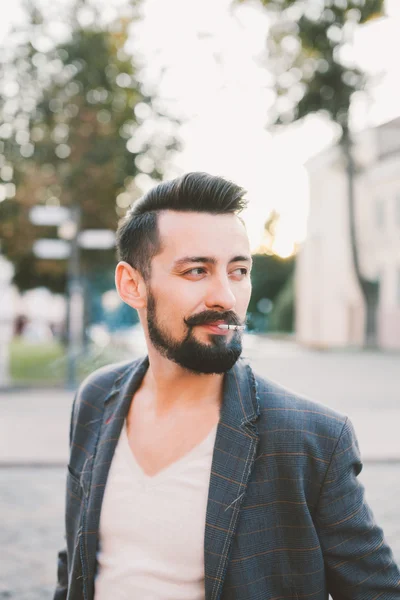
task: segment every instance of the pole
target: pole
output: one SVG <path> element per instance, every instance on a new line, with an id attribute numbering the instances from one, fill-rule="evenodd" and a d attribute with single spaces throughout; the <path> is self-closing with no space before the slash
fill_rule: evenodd
<path id="1" fill-rule="evenodd" d="M 11 263 L 4 258 L 0 251 L 0 303 L 1 307 L 0 316 L 0 388 L 6 388 L 11 384 L 10 365 L 10 345 L 13 335 L 15 311 L 14 310 L 14 301 L 11 284 L 14 273 L 14 268 Z"/>
<path id="2" fill-rule="evenodd" d="M 71 250 L 68 265 L 68 281 L 67 285 L 68 293 L 68 345 L 67 368 L 67 378 L 66 385 L 67 389 L 75 390 L 77 386 L 77 359 L 82 350 L 82 343 L 84 308 L 84 303 L 81 283 L 79 237 L 81 221 L 81 211 L 79 206 L 74 206 L 71 210 L 72 219 L 75 226 L 74 236 L 71 240 Z"/>

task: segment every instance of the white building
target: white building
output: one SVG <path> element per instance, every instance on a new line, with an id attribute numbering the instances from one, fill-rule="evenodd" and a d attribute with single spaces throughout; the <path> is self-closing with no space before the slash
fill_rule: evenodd
<path id="1" fill-rule="evenodd" d="M 340 148 L 333 147 L 310 160 L 306 165 L 309 175 L 310 197 L 310 207 L 307 238 L 298 257 L 296 288 L 296 327 L 298 340 L 304 344 L 317 347 L 336 347 L 357 346 L 362 344 L 364 333 L 364 305 L 353 270 L 350 248 L 346 167 Z M 378 317 L 379 345 L 386 349 L 400 349 L 400 118 L 356 135 L 354 152 L 357 168 L 355 188 L 357 233 L 361 267 L 364 275 L 371 279 L 380 278 L 380 295 Z"/>

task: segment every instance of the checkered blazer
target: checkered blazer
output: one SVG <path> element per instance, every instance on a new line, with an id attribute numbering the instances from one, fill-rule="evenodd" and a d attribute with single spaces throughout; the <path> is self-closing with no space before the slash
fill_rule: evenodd
<path id="1" fill-rule="evenodd" d="M 356 439 L 351 425 L 347 418 L 325 407 L 301 398 L 268 381 L 254 375 L 249 366 L 241 360 L 225 375 L 224 395 L 213 456 L 205 528 L 204 552 L 205 564 L 205 600 L 326 600 L 329 594 L 337 600 L 400 600 L 400 572 L 364 498 L 364 489 L 357 479 L 362 467 Z M 66 516 L 67 549 L 59 553 L 58 580 L 54 600 L 93 600 L 100 512 L 111 460 L 134 393 L 148 368 L 148 358 L 133 362 L 108 366 L 92 374 L 79 389 L 74 403 L 70 435 L 70 460 L 67 477 Z"/>

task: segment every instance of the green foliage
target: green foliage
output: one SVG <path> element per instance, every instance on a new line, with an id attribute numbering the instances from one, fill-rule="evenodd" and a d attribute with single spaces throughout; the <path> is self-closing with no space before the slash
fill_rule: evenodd
<path id="1" fill-rule="evenodd" d="M 2 251 L 16 266 L 15 281 L 22 290 L 42 284 L 57 292 L 64 291 L 66 279 L 66 261 L 37 260 L 31 251 L 34 240 L 43 237 L 57 237 L 57 228 L 45 228 L 32 225 L 29 220 L 29 210 L 34 205 L 80 206 L 82 211 L 81 229 L 96 228 L 115 229 L 129 204 L 141 194 L 139 175 L 159 180 L 170 151 L 176 148 L 175 123 L 159 111 L 156 98 L 143 93 L 135 62 L 126 50 L 129 29 L 133 16 L 100 27 L 101 19 L 95 17 L 90 25 L 81 25 L 76 17 L 83 2 L 77 0 L 70 8 L 67 21 L 68 33 L 61 42 L 51 37 L 51 19 L 35 5 L 31 6 L 26 25 L 12 33 L 0 60 L 0 171 L 3 180 L 0 185 L 0 228 L 0 242 Z M 82 256 L 83 273 L 88 272 L 101 261 L 104 269 L 112 266 L 115 261 L 114 251 L 83 251 Z M 127 193 L 123 201 L 116 205 L 116 198 L 123 192 Z M 48 49 L 42 51 L 44 40 Z"/>
<path id="2" fill-rule="evenodd" d="M 279 124 L 287 124 L 302 118 L 311 113 L 322 111 L 345 130 L 347 129 L 350 102 L 354 92 L 364 89 L 366 82 L 365 76 L 355 65 L 348 51 L 355 27 L 383 13 L 384 0 L 261 0 L 262 5 L 269 11 L 271 23 L 268 39 L 268 67 L 274 79 L 273 85 L 277 98 L 271 116 L 272 122 Z"/>
<path id="3" fill-rule="evenodd" d="M 294 328 L 295 298 L 294 277 L 294 273 L 292 273 L 287 279 L 277 295 L 275 301 L 273 308 L 270 314 L 269 327 L 271 331 L 288 332 L 288 333 L 293 332 Z"/>
<path id="4" fill-rule="evenodd" d="M 276 255 L 257 254 L 253 255 L 252 280 L 252 294 L 248 310 L 248 325 L 249 329 L 267 330 L 267 316 L 259 311 L 259 302 L 263 299 L 268 299 L 274 304 L 286 282 L 293 272 L 295 259 L 292 257 L 284 259 Z"/>

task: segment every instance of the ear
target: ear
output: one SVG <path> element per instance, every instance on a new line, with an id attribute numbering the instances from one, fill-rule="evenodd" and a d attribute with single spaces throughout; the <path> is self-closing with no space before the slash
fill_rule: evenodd
<path id="1" fill-rule="evenodd" d="M 115 277 L 115 283 L 120 299 L 133 308 L 138 309 L 144 308 L 147 303 L 147 292 L 145 283 L 143 278 L 139 271 L 124 261 L 120 261 L 116 266 Z"/>

